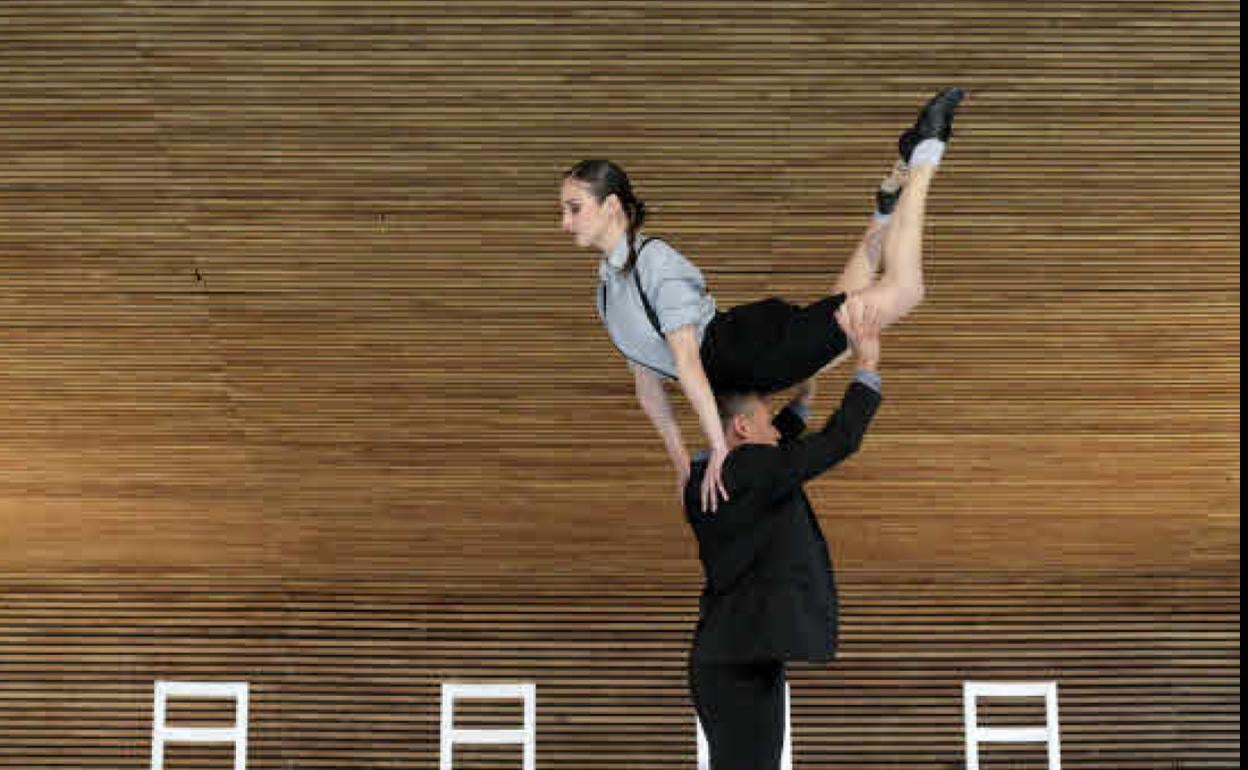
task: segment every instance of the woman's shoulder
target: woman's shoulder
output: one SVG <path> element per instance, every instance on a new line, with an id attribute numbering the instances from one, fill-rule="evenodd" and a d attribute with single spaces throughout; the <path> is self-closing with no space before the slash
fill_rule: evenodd
<path id="1" fill-rule="evenodd" d="M 679 253 L 669 237 L 664 235 L 646 232 L 641 232 L 636 234 L 635 243 L 635 248 L 639 249 L 650 250 L 665 250 Z"/>
<path id="2" fill-rule="evenodd" d="M 692 267 L 692 264 L 676 246 L 666 237 L 659 235 L 642 234 L 638 236 L 635 246 L 638 254 L 638 262 L 644 272 L 645 268 L 673 269 L 678 270 L 684 267 Z"/>

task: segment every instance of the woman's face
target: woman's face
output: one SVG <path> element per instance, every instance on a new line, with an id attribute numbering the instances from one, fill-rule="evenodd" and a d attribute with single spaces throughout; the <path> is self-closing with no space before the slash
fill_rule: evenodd
<path id="1" fill-rule="evenodd" d="M 577 245 L 584 248 L 594 247 L 605 249 L 602 242 L 610 224 L 611 197 L 601 203 L 595 198 L 588 184 L 570 178 L 564 180 L 561 187 L 562 229 L 573 236 Z"/>

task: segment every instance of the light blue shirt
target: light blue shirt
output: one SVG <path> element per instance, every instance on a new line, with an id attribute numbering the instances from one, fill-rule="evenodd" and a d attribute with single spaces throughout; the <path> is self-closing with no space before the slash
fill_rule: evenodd
<path id="1" fill-rule="evenodd" d="M 669 379 L 676 379 L 676 364 L 667 340 L 656 331 L 645 311 L 633 273 L 620 271 L 628 259 L 627 236 L 600 262 L 597 298 L 598 312 L 613 343 L 631 363 L 643 366 Z M 640 277 L 641 285 L 657 317 L 663 336 L 680 327 L 693 325 L 699 343 L 716 312 L 715 300 L 708 292 L 702 272 L 665 241 L 652 238 L 640 252 L 635 269 Z M 640 247 L 643 238 L 638 234 L 634 247 Z"/>

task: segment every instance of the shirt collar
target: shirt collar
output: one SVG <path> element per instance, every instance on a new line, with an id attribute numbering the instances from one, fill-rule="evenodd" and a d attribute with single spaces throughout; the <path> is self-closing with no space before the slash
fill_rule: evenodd
<path id="1" fill-rule="evenodd" d="M 605 260 L 609 266 L 618 270 L 623 269 L 628 259 L 629 253 L 627 232 L 620 237 L 612 250 L 607 256 Z"/>

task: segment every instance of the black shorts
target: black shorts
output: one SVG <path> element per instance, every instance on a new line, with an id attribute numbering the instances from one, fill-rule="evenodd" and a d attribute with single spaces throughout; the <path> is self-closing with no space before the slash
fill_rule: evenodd
<path id="1" fill-rule="evenodd" d="M 842 293 L 825 298 L 806 307 L 799 307 L 779 298 L 772 298 L 736 307 L 716 315 L 707 328 L 701 346 L 701 359 L 712 389 L 721 392 L 755 392 L 766 394 L 786 389 L 809 378 L 844 352 L 848 346 L 848 339 L 833 315 L 847 297 Z"/>

